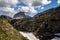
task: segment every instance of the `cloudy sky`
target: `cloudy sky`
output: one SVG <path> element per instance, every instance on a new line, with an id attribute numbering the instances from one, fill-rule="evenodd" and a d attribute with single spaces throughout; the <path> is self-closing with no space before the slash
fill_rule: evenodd
<path id="1" fill-rule="evenodd" d="M 13 17 L 13 15 L 21 11 L 21 12 L 25 12 L 25 14 L 32 16 L 36 15 L 38 13 L 42 12 L 51 8 L 53 8 L 59 6 L 60 6 L 60 0 L 0 0 L 0 15 L 5 15 Z"/>

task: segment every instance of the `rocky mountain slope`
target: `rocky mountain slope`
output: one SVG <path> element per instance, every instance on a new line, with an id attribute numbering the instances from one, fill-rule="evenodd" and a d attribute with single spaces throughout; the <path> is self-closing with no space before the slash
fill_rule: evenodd
<path id="1" fill-rule="evenodd" d="M 16 19 L 28 18 L 30 18 L 30 16 L 29 15 L 25 15 L 25 13 L 24 12 L 20 12 L 16 14 L 15 14 L 13 18 Z"/>
<path id="2" fill-rule="evenodd" d="M 58 33 L 60 33 L 60 5 L 59 7 L 50 9 L 45 11 L 41 13 L 39 13 L 32 18 L 18 19 L 19 20 L 16 19 L 11 21 L 11 24 L 18 30 L 29 32 L 33 32 L 35 36 L 41 40 L 50 40 L 56 36 L 53 34 Z"/>
<path id="3" fill-rule="evenodd" d="M 10 18 L 11 17 L 4 16 L 0 16 L 0 40 L 28 40 L 20 34 L 9 22 L 10 21 L 6 18 Z"/>
<path id="4" fill-rule="evenodd" d="M 60 5 L 59 7 L 50 9 L 41 13 L 34 16 L 35 22 L 39 24 L 37 25 L 40 25 L 40 29 L 39 27 L 34 33 L 36 36 L 42 40 L 45 40 L 46 38 L 46 40 L 54 38 L 56 36 L 53 34 L 58 33 L 60 33 Z M 39 35 L 39 36 L 38 37 L 38 35 Z M 60 38 L 60 37 L 59 36 L 59 38 Z"/>
<path id="5" fill-rule="evenodd" d="M 33 23 L 33 22 L 32 18 L 25 18 L 23 19 L 17 19 L 19 20 L 16 19 L 12 20 L 11 23 L 17 30 L 22 31 L 33 32 L 31 31 L 35 30 L 35 27 L 33 25 L 37 26 Z"/>

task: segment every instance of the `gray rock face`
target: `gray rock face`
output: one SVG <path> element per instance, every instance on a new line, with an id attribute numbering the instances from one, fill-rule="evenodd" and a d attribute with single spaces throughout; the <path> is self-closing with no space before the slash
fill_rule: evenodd
<path id="1" fill-rule="evenodd" d="M 24 12 L 20 12 L 16 14 L 15 14 L 13 18 L 16 19 L 26 18 L 25 17 L 25 16 Z"/>
<path id="2" fill-rule="evenodd" d="M 27 15 L 26 14 L 26 18 L 31 18 L 31 16 Z"/>
<path id="3" fill-rule="evenodd" d="M 16 19 L 28 18 L 30 18 L 30 16 L 24 14 L 24 12 L 20 12 L 16 14 L 15 14 L 13 18 Z"/>

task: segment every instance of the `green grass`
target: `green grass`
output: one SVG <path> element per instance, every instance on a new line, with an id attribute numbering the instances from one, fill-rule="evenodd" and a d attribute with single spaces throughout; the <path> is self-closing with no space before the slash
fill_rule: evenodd
<path id="1" fill-rule="evenodd" d="M 28 40 L 28 39 L 24 37 L 14 28 L 13 27 L 8 21 L 7 19 L 3 18 L 0 17 L 0 40 Z"/>

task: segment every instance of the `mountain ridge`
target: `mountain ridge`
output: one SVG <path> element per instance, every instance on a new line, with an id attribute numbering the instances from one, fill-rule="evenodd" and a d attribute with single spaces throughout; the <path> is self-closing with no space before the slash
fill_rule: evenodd
<path id="1" fill-rule="evenodd" d="M 25 15 L 25 12 L 20 12 L 16 14 L 15 14 L 13 18 L 14 19 L 19 19 L 26 18 L 30 18 L 30 16 L 29 15 Z"/>
<path id="2" fill-rule="evenodd" d="M 16 20 L 12 20 L 12 22 L 11 22 L 14 27 L 18 30 L 24 31 L 27 32 L 33 32 L 35 36 L 41 40 L 50 40 L 55 37 L 54 34 L 60 32 L 60 24 L 59 26 L 60 20 L 60 5 L 59 7 L 53 8 L 43 12 L 36 15 L 32 18 L 28 18 Z M 47 33 L 47 34 L 46 35 L 46 33 Z"/>

